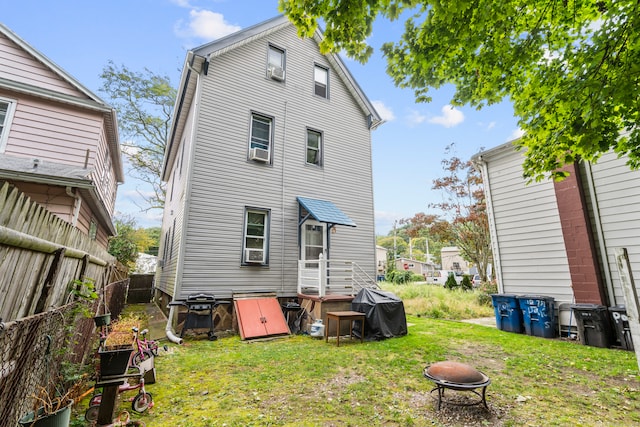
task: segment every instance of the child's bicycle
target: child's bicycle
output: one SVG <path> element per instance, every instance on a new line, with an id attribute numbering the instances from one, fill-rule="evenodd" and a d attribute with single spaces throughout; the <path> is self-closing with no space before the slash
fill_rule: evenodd
<path id="1" fill-rule="evenodd" d="M 145 329 L 139 332 L 137 326 L 132 328 L 134 335 L 134 343 L 135 353 L 132 354 L 130 367 L 139 367 L 142 362 L 158 355 L 159 345 L 157 340 L 148 340 L 146 336 L 149 330 Z M 167 344 L 163 346 L 164 351 L 168 351 Z M 142 339 L 139 338 L 141 334 Z"/>
<path id="2" fill-rule="evenodd" d="M 139 389 L 138 394 L 129 400 L 132 402 L 132 409 L 137 412 L 141 413 L 154 406 L 153 398 L 151 394 L 144 389 L 144 376 L 141 371 L 138 383 L 131 385 L 126 378 L 123 385 L 118 386 L 118 394 L 133 390 Z M 89 406 L 85 413 L 85 419 L 90 422 L 96 421 L 97 420 L 102 397 L 102 393 L 97 393 L 89 400 Z"/>

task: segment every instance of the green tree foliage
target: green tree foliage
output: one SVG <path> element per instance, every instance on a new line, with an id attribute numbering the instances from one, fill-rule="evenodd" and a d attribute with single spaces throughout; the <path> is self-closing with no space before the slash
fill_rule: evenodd
<path id="1" fill-rule="evenodd" d="M 109 243 L 108 252 L 115 257 L 117 260 L 131 269 L 135 268 L 135 264 L 138 257 L 138 253 L 147 252 L 150 246 L 154 244 L 154 240 L 149 234 L 146 229 L 136 227 L 136 223 L 134 219 L 127 217 L 115 218 L 114 224 L 116 228 L 116 235 L 110 238 Z"/>
<path id="2" fill-rule="evenodd" d="M 473 285 L 471 281 L 470 276 L 465 274 L 460 284 L 462 290 L 467 291 L 471 291 L 473 287 Z"/>
<path id="3" fill-rule="evenodd" d="M 439 209 L 451 218 L 451 229 L 454 243 L 459 249 L 462 256 L 477 267 L 482 280 L 486 280 L 487 265 L 492 259 L 491 245 L 484 189 L 480 172 L 474 168 L 470 161 L 463 161 L 455 155 L 441 162 L 446 175 L 435 180 L 432 189 L 444 192 L 445 197 L 441 203 L 430 204 L 431 206 Z M 453 143 L 446 148 L 449 155 L 454 148 Z"/>
<path id="4" fill-rule="evenodd" d="M 320 18 L 324 21 L 325 37 L 320 46 L 322 52 L 341 51 L 364 63 L 374 51 L 365 41 L 371 34 L 374 20 L 379 16 L 392 20 L 407 16 L 404 33 L 400 40 L 387 42 L 381 48 L 387 60 L 387 71 L 398 87 L 414 89 L 417 101 L 430 101 L 429 90 L 451 83 L 456 89 L 450 104 L 458 106 L 467 104 L 479 108 L 508 99 L 512 102 L 521 127 L 526 133 L 518 143 L 525 148 L 524 177 L 539 180 L 548 174 L 559 180 L 567 174 L 559 168 L 580 159 L 593 161 L 612 148 L 618 155 L 628 155 L 630 168 L 640 168 L 640 98 L 637 93 L 640 82 L 640 3 L 636 0 L 545 0 L 538 2 L 479 0 L 473 2 L 420 0 L 373 0 L 358 2 L 343 0 L 280 0 L 280 8 L 297 27 L 301 36 L 311 36 Z"/>
<path id="5" fill-rule="evenodd" d="M 167 189 L 161 178 L 165 148 L 170 128 L 173 107 L 176 97 L 176 89 L 172 87 L 168 77 L 156 74 L 145 68 L 144 72 L 135 72 L 122 65 L 117 67 L 111 60 L 103 69 L 101 77 L 103 83 L 101 91 L 108 95 L 111 103 L 117 111 L 122 148 L 135 176 L 151 188 L 151 192 L 137 190 L 145 206 L 138 206 L 144 211 L 151 209 L 163 209 Z"/>

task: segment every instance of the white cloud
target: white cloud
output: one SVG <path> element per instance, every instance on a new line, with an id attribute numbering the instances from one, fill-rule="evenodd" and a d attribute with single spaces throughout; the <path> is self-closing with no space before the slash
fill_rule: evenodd
<path id="1" fill-rule="evenodd" d="M 492 129 L 495 127 L 496 123 L 497 122 L 493 121 L 489 123 L 486 127 L 487 130 L 491 130 Z"/>
<path id="2" fill-rule="evenodd" d="M 189 3 L 189 0 L 170 0 L 170 1 L 180 7 L 184 7 L 187 8 L 191 7 Z"/>
<path id="3" fill-rule="evenodd" d="M 176 34 L 181 37 L 196 37 L 207 40 L 214 40 L 235 32 L 241 30 L 240 26 L 231 24 L 227 22 L 222 14 L 206 10 L 198 10 L 194 9 L 190 11 L 189 23 L 185 23 L 181 20 L 176 23 L 175 30 Z"/>
<path id="4" fill-rule="evenodd" d="M 380 115 L 383 120 L 387 122 L 389 122 L 395 120 L 395 116 L 392 110 L 386 106 L 383 102 L 384 101 L 375 100 L 377 101 L 372 101 L 373 106 Z"/>
<path id="5" fill-rule="evenodd" d="M 519 138 L 523 136 L 525 132 L 521 128 L 517 128 L 510 134 L 507 140 L 507 141 L 511 141 Z"/>
<path id="6" fill-rule="evenodd" d="M 464 120 L 464 114 L 459 110 L 455 108 L 450 105 L 445 105 L 441 110 L 443 115 L 433 117 L 428 120 L 429 123 L 435 124 L 439 124 L 447 128 L 453 127 L 463 122 Z"/>
<path id="7" fill-rule="evenodd" d="M 417 125 L 423 123 L 427 118 L 427 117 L 416 110 L 411 110 L 407 118 L 409 122 L 410 125 Z"/>

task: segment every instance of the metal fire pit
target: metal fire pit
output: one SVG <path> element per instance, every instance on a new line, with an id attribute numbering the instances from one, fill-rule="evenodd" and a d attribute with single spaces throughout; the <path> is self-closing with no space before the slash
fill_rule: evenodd
<path id="1" fill-rule="evenodd" d="M 486 388 L 491 382 L 489 378 L 483 373 L 468 365 L 456 362 L 443 361 L 435 363 L 425 368 L 423 373 L 425 377 L 433 382 L 436 386 L 431 390 L 431 394 L 437 390 L 438 394 L 438 410 L 440 410 L 442 402 L 460 406 L 469 406 L 483 404 L 486 409 L 488 409 L 486 398 Z M 471 402 L 456 402 L 445 399 L 445 389 L 460 391 L 468 391 L 476 395 L 478 399 Z M 481 387 L 482 391 L 478 391 Z"/>

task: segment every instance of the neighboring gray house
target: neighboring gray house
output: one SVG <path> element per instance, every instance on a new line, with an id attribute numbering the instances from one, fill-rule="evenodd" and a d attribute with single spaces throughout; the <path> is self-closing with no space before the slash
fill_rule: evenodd
<path id="1" fill-rule="evenodd" d="M 231 299 L 235 294 L 269 291 L 281 298 L 310 294 L 322 297 L 334 294 L 352 295 L 355 287 L 375 283 L 376 263 L 370 132 L 383 122 L 338 55 L 319 53 L 320 30 L 310 39 L 299 38 L 293 25 L 283 15 L 188 51 L 182 75 L 161 178 L 168 183 L 155 285 L 159 298 L 182 300 L 195 293 L 213 294 L 217 299 Z M 334 269 L 339 263 L 348 276 Z"/>
<path id="2" fill-rule="evenodd" d="M 530 294 L 553 297 L 560 308 L 560 327 L 565 329 L 570 321 L 570 303 L 591 303 L 609 307 L 627 303 L 638 304 L 625 297 L 615 250 L 626 247 L 630 269 L 629 273 L 638 280 L 640 275 L 640 171 L 633 171 L 625 164 L 626 160 L 611 152 L 604 154 L 597 163 L 581 162 L 566 168 L 572 174 L 564 181 L 555 183 L 550 180 L 525 184 L 522 167 L 524 152 L 516 151 L 513 141 L 477 154 L 472 159 L 481 170 L 485 187 L 495 269 L 500 293 L 521 295 Z"/>

